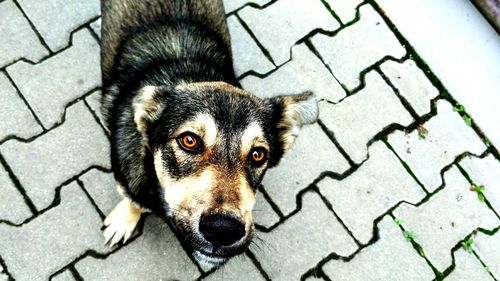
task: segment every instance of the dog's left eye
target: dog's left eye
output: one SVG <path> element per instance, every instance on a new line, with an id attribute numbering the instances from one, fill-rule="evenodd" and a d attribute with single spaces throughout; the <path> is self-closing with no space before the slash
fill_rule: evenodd
<path id="1" fill-rule="evenodd" d="M 264 148 L 260 147 L 256 147 L 250 151 L 249 157 L 251 161 L 251 163 L 255 166 L 259 166 L 263 164 L 267 159 L 267 150 Z"/>
<path id="2" fill-rule="evenodd" d="M 186 132 L 186 133 L 181 134 L 177 139 L 179 146 L 184 150 L 188 152 L 195 153 L 200 153 L 202 148 L 202 142 L 200 138 L 195 134 L 190 132 Z"/>

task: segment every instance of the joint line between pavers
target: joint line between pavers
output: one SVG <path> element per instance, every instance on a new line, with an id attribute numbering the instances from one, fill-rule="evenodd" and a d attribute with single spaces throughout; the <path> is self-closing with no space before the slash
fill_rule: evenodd
<path id="1" fill-rule="evenodd" d="M 394 93 L 398 98 L 407 111 L 408 111 L 414 120 L 418 120 L 419 116 L 405 97 L 401 95 L 400 91 L 399 90 L 390 80 L 380 68 L 380 66 L 375 69 L 376 73 L 377 71 L 383 79 L 386 83 L 386 84 L 390 86 Z"/>
<path id="2" fill-rule="evenodd" d="M 28 109 L 31 113 L 37 123 L 42 129 L 42 131 L 46 131 L 46 129 L 45 127 L 39 118 L 36 114 L 33 109 L 24 96 L 15 82 L 10 75 L 6 70 L 4 70 L 2 71 L 15 89 L 18 95 L 27 107 Z"/>
<path id="3" fill-rule="evenodd" d="M 324 196 L 321 193 L 319 189 L 315 184 L 312 188 L 312 191 L 316 192 L 319 196 L 325 205 L 332 213 L 337 220 L 343 227 L 349 235 L 354 241 L 358 247 L 362 246 L 362 243 L 354 236 L 352 232 L 338 215 L 335 211 L 331 202 Z"/>
<path id="4" fill-rule="evenodd" d="M 226 18 L 232 15 L 234 15 L 241 10 L 246 7 L 251 7 L 255 9 L 261 10 L 264 9 L 278 1 L 279 0 L 271 0 L 270 2 L 263 4 L 265 5 L 260 5 L 256 3 L 252 2 L 248 2 L 243 5 L 240 7 L 226 14 Z"/>
<path id="5" fill-rule="evenodd" d="M 340 18 L 336 13 L 331 7 L 327 1 L 325 0 L 321 0 L 322 3 L 329 12 L 342 27 L 344 25 L 341 19 Z"/>
<path id="6" fill-rule="evenodd" d="M 394 223 L 398 226 L 402 233 L 401 233 L 405 238 L 412 246 L 419 256 L 425 260 L 428 266 L 430 266 L 432 270 L 435 275 L 437 280 L 441 280 L 443 275 L 443 273 L 438 270 L 431 262 L 426 256 L 423 247 L 418 243 L 414 237 L 406 238 L 405 234 L 409 232 L 404 228 L 402 224 L 399 224 L 395 222 L 396 218 L 391 212 L 389 215 L 392 219 Z"/>
<path id="7" fill-rule="evenodd" d="M 333 143 L 340 153 L 346 160 L 350 166 L 350 167 L 354 167 L 357 166 L 357 165 L 347 153 L 339 143 L 335 137 L 335 133 L 332 131 L 319 119 L 317 122 L 320 127 L 327 136 Z"/>
<path id="8" fill-rule="evenodd" d="M 2 258 L 0 254 L 0 264 L 3 269 L 3 273 L 7 275 L 9 279 L 8 279 L 9 281 L 14 280 L 14 279 L 10 273 L 9 274 L 8 268 L 5 262 Z"/>
<path id="9" fill-rule="evenodd" d="M 18 2 L 17 0 L 12 0 L 27 21 L 31 28 L 34 32 L 38 38 L 38 39 L 42 45 L 51 55 L 53 52 L 47 44 L 31 20 L 27 15 L 22 7 Z"/>
<path id="10" fill-rule="evenodd" d="M 252 262 L 262 276 L 266 281 L 270 281 L 272 280 L 269 276 L 265 271 L 262 266 L 258 260 L 256 256 L 252 251 L 248 249 L 248 250 L 244 251 L 247 256 Z"/>
<path id="11" fill-rule="evenodd" d="M 266 58 L 276 67 L 278 67 L 277 66 L 269 52 L 262 44 L 257 38 L 248 25 L 243 20 L 238 14 L 235 15 L 237 19 L 242 26 L 247 32 L 257 45 Z"/>
<path id="12" fill-rule="evenodd" d="M 46 212 L 53 208 L 57 207 L 61 202 L 61 190 L 66 186 L 75 181 L 81 176 L 91 170 L 96 169 L 105 172 L 110 172 L 110 170 L 106 168 L 96 165 L 92 165 L 79 173 L 69 178 L 59 185 L 53 188 L 54 190 L 54 198 L 52 202 L 46 207 L 42 209 L 37 212 L 32 216 L 26 219 L 22 222 L 13 226 L 20 227 L 26 224 L 42 215 Z M 4 158 L 0 157 L 0 161 Z"/>
<path id="13" fill-rule="evenodd" d="M 456 165 L 461 173 L 471 186 L 476 185 L 477 187 L 477 183 L 473 181 L 465 170 L 460 164 L 461 163 L 456 163 Z M 500 219 L 499 213 L 498 213 L 489 201 L 486 195 L 482 194 L 483 198 L 484 198 L 484 202 L 489 209 Z"/>
<path id="14" fill-rule="evenodd" d="M 3 167 L 8 174 L 10 179 L 14 185 L 15 187 L 20 193 L 33 216 L 35 216 L 39 213 L 36 207 L 33 202 L 28 196 L 25 189 L 4 158 L 0 153 L 0 162 Z"/>
<path id="15" fill-rule="evenodd" d="M 97 115 L 97 114 L 91 107 L 88 103 L 86 99 L 83 99 L 83 101 L 85 105 L 90 112 L 93 117 L 95 120 L 99 125 L 108 139 L 109 141 L 111 137 L 109 132 L 106 129 L 106 127 L 102 122 Z"/>
<path id="16" fill-rule="evenodd" d="M 68 268 L 68 269 L 72 275 L 75 280 L 78 281 L 84 281 L 83 277 L 81 276 L 74 266 L 75 265 L 73 265 Z"/>
<path id="17" fill-rule="evenodd" d="M 9 140 L 15 140 L 19 142 L 25 143 L 29 143 L 35 141 L 37 138 L 42 136 L 46 134 L 60 126 L 63 125 L 66 120 L 66 117 L 67 109 L 73 105 L 83 100 L 94 92 L 101 89 L 101 87 L 96 87 L 87 92 L 79 97 L 69 102 L 65 105 L 61 119 L 57 122 L 51 127 L 45 130 L 39 134 L 28 138 L 20 138 L 16 136 L 0 141 L 0 145 Z"/>
<path id="18" fill-rule="evenodd" d="M 269 204 L 273 210 L 279 217 L 280 219 L 284 217 L 283 213 L 279 207 L 272 199 L 269 195 L 267 191 L 263 185 L 260 185 L 258 189 L 258 191 L 262 193 L 263 196 Z"/>
<path id="19" fill-rule="evenodd" d="M 389 142 L 385 140 L 383 140 L 383 141 L 386 146 L 398 159 L 402 165 L 405 169 L 415 181 L 422 189 L 428 196 L 429 192 L 422 183 L 417 177 L 411 169 L 411 168 L 397 153 Z"/>
<path id="20" fill-rule="evenodd" d="M 101 220 L 103 220 L 105 219 L 105 215 L 102 211 L 98 206 L 85 187 L 84 183 L 79 178 L 75 180 L 79 186 L 86 195 L 88 199 L 94 207 L 98 213 L 101 218 Z"/>

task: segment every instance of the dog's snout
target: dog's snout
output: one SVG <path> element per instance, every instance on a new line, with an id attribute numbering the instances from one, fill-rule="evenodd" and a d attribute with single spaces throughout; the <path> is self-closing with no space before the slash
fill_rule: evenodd
<path id="1" fill-rule="evenodd" d="M 202 216 L 201 221 L 200 219 L 199 229 L 205 239 L 209 242 L 216 247 L 223 246 L 229 246 L 233 244 L 245 236 L 245 227 L 243 223 L 236 219 L 230 216 L 221 214 L 211 214 L 213 215 Z"/>

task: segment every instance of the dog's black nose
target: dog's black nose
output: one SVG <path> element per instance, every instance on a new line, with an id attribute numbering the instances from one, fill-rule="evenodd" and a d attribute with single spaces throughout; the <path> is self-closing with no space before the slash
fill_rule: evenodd
<path id="1" fill-rule="evenodd" d="M 226 215 L 220 214 L 211 214 L 213 215 L 202 216 L 199 226 L 200 231 L 206 240 L 216 247 L 223 246 L 229 246 L 233 244 L 240 239 L 245 236 L 245 227 L 243 223 L 236 219 L 232 217 Z"/>

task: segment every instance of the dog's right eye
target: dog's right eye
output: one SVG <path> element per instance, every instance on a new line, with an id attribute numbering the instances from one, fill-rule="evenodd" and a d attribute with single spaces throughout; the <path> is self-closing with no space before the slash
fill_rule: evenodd
<path id="1" fill-rule="evenodd" d="M 184 150 L 191 153 L 200 153 L 202 149 L 202 142 L 200 138 L 195 134 L 190 132 L 186 132 L 186 133 L 181 134 L 177 139 L 179 146 Z"/>

